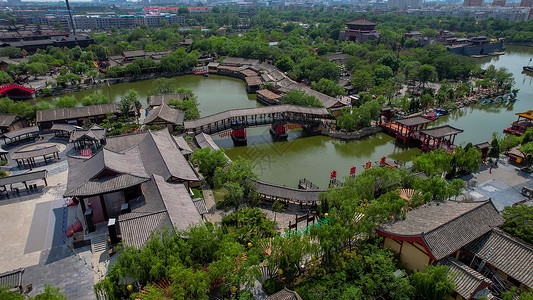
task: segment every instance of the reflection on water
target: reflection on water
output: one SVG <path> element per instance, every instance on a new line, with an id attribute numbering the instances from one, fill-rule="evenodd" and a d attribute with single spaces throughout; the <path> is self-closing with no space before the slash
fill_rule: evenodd
<path id="1" fill-rule="evenodd" d="M 344 141 L 322 136 L 307 137 L 301 130 L 289 130 L 288 141 L 274 142 L 268 131 L 268 127 L 247 128 L 248 146 L 234 147 L 230 137 L 222 138 L 215 135 L 214 139 L 218 145 L 225 149 L 230 158 L 235 159 L 240 156 L 250 159 L 255 162 L 260 179 L 273 183 L 296 187 L 299 179 L 306 178 L 323 188 L 327 187 L 331 170 L 337 170 L 339 179 L 348 176 L 350 167 L 356 166 L 358 174 L 363 169 L 363 165 L 370 160 L 373 164 L 384 156 L 394 160 L 409 161 L 415 155 L 419 154 L 420 150 L 412 145 L 405 145 L 396 141 L 393 137 L 383 133 L 353 141 Z M 522 73 L 522 68 L 533 55 L 533 48 L 513 46 L 507 46 L 506 55 L 477 59 L 483 68 L 492 63 L 497 67 L 505 67 L 515 75 L 516 87 L 520 89 L 517 102 L 509 104 L 489 105 L 475 105 L 453 111 L 449 115 L 440 117 L 432 126 L 447 124 L 465 130 L 456 137 L 456 143 L 478 143 L 490 140 L 493 132 L 500 132 L 516 119 L 515 113 L 532 109 L 533 93 L 533 77 Z M 231 109 L 256 107 L 260 106 L 255 100 L 255 95 L 247 94 L 244 82 L 238 79 L 211 75 L 207 78 L 191 75 L 174 78 L 178 87 L 192 88 L 198 97 L 201 115 L 205 116 Z M 85 96 L 95 91 L 110 95 L 113 100 L 117 101 L 131 89 L 136 89 L 144 102 L 152 87 L 153 79 L 139 82 L 125 83 L 105 87 L 68 94 L 80 100 Z"/>

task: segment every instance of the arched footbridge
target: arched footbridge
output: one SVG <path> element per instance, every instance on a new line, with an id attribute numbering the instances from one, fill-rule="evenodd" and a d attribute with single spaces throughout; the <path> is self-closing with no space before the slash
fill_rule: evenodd
<path id="1" fill-rule="evenodd" d="M 203 132 L 209 134 L 219 133 L 228 130 L 242 130 L 248 127 L 281 124 L 299 124 L 305 126 L 318 126 L 325 119 L 332 117 L 326 108 L 316 108 L 291 105 L 275 105 L 262 107 L 243 109 L 229 110 L 209 116 L 194 120 L 184 122 L 184 126 L 186 130 L 191 130 L 196 133 Z"/>
<path id="2" fill-rule="evenodd" d="M 0 85 L 0 95 L 4 95 L 14 100 L 18 100 L 29 99 L 36 97 L 35 96 L 36 91 L 32 89 L 19 84 L 13 83 L 8 83 L 6 84 Z"/>

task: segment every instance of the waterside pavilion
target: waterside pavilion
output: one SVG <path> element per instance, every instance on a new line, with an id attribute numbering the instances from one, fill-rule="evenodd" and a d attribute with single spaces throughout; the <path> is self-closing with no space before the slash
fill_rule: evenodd
<path id="1" fill-rule="evenodd" d="M 463 132 L 463 130 L 455 128 L 451 126 L 447 125 L 441 126 L 423 130 L 420 131 L 420 139 L 422 142 L 422 151 L 431 151 L 440 148 L 447 150 L 451 150 L 455 147 L 454 143 L 456 135 Z"/>
<path id="2" fill-rule="evenodd" d="M 420 138 L 420 130 L 426 129 L 428 125 L 433 121 L 420 116 L 411 117 L 402 119 L 393 120 L 389 122 L 384 122 L 380 125 L 390 134 L 394 134 L 397 139 L 401 140 L 405 143 L 411 140 L 416 140 Z"/>
<path id="3" fill-rule="evenodd" d="M 515 113 L 518 117 L 517 121 L 513 122 L 509 128 L 504 129 L 504 132 L 520 136 L 524 134 L 528 128 L 533 126 L 533 110 L 528 110 L 528 111 L 520 113 Z"/>

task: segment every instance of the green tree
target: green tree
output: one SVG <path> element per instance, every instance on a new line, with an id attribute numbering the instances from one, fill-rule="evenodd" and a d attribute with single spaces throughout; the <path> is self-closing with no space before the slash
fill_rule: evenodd
<path id="1" fill-rule="evenodd" d="M 139 100 L 139 96 L 136 90 L 130 89 L 127 93 L 126 95 L 122 96 L 120 101 L 117 105 L 122 114 L 126 115 L 130 114 L 133 109 L 134 112 L 137 118 L 139 114 L 139 110 L 143 107 Z"/>
<path id="2" fill-rule="evenodd" d="M 13 81 L 13 80 L 9 74 L 4 71 L 0 71 L 0 84 L 12 83 Z"/>
<path id="3" fill-rule="evenodd" d="M 168 94 L 175 93 L 177 88 L 175 85 L 175 81 L 173 79 L 169 78 L 160 77 L 153 82 L 153 88 L 150 92 L 150 94 L 156 95 L 163 94 Z"/>
<path id="4" fill-rule="evenodd" d="M 437 77 L 436 68 L 431 65 L 425 64 L 420 66 L 416 72 L 416 79 L 420 82 L 421 86 L 425 86 L 427 82 L 431 81 L 436 79 Z"/>
<path id="5" fill-rule="evenodd" d="M 212 186 L 214 179 L 215 171 L 219 168 L 221 168 L 227 163 L 228 159 L 225 154 L 223 150 L 212 151 L 208 148 L 204 148 L 195 151 L 191 156 L 190 161 L 194 165 L 198 167 L 200 172 Z"/>
<path id="6" fill-rule="evenodd" d="M 287 104 L 303 106 L 314 107 L 323 107 L 322 103 L 314 96 L 310 95 L 307 95 L 304 91 L 296 90 L 290 90 L 282 99 L 281 103 L 283 104 Z"/>
<path id="7" fill-rule="evenodd" d="M 500 154 L 500 144 L 497 138 L 495 136 L 491 142 L 491 146 L 492 148 L 489 153 L 489 155 L 490 157 L 498 159 Z"/>
<path id="8" fill-rule="evenodd" d="M 369 72 L 360 70 L 356 70 L 353 74 L 351 79 L 351 83 L 357 92 L 362 92 L 367 90 L 373 85 L 372 76 Z"/>
<path id="9" fill-rule="evenodd" d="M 69 96 L 64 96 L 62 97 L 54 103 L 54 106 L 57 108 L 73 108 L 77 106 L 78 102 L 76 98 Z"/>
<path id="10" fill-rule="evenodd" d="M 33 62 L 28 65 L 28 70 L 32 76 L 33 75 L 35 78 L 36 80 L 37 76 L 46 74 L 47 70 L 48 70 L 48 66 L 45 64 L 37 62 Z"/>
<path id="11" fill-rule="evenodd" d="M 444 172 L 448 172 L 452 171 L 451 164 L 453 157 L 444 150 L 440 149 L 436 149 L 436 150 L 422 154 L 413 158 L 413 165 L 414 169 L 425 173 L 429 177 L 440 175 Z"/>
<path id="12" fill-rule="evenodd" d="M 187 14 L 187 15 L 191 12 L 189 12 L 188 8 L 184 7 L 180 7 L 178 10 L 178 14 L 183 15 L 183 14 Z"/>
<path id="13" fill-rule="evenodd" d="M 273 202 L 272 206 L 272 210 L 274 213 L 274 222 L 276 222 L 277 213 L 280 212 L 280 213 L 284 211 L 285 211 L 285 205 L 278 200 L 280 199 L 277 199 Z"/>
<path id="14" fill-rule="evenodd" d="M 276 65 L 277 68 L 285 72 L 289 71 L 293 69 L 295 65 L 294 61 L 288 56 L 284 55 L 281 55 L 277 60 L 275 65 Z"/>
<path id="15" fill-rule="evenodd" d="M 317 82 L 313 82 L 312 85 L 313 89 L 330 96 L 332 97 L 336 97 L 340 95 L 343 96 L 345 95 L 345 91 L 344 88 L 337 84 L 333 81 L 328 79 L 322 78 Z"/>
<path id="16" fill-rule="evenodd" d="M 94 93 L 84 97 L 82 100 L 82 105 L 85 106 L 98 105 L 103 104 L 107 104 L 111 103 L 111 100 L 106 96 L 100 93 Z"/>
<path id="17" fill-rule="evenodd" d="M 426 267 L 425 272 L 421 272 L 415 271 L 411 278 L 412 284 L 415 288 L 415 298 L 418 299 L 441 300 L 451 296 L 455 286 L 453 280 L 448 275 L 448 267 L 444 266 L 430 266 L 432 265 Z"/>
<path id="18" fill-rule="evenodd" d="M 533 206 L 528 206 L 524 204 L 520 204 L 515 206 L 506 206 L 502 212 L 502 215 L 506 221 L 501 227 L 506 231 L 513 235 L 522 239 L 530 243 L 533 243 Z"/>

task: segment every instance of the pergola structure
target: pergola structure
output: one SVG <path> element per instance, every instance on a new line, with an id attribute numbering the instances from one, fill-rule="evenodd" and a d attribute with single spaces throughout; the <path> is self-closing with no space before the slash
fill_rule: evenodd
<path id="1" fill-rule="evenodd" d="M 81 129 L 81 127 L 69 124 L 53 124 L 50 130 L 54 132 L 56 136 L 66 137 L 70 137 L 71 134 L 77 129 Z"/>
<path id="2" fill-rule="evenodd" d="M 16 161 L 19 168 L 27 165 L 31 168 L 36 166 L 35 158 L 42 156 L 46 164 L 50 161 L 55 159 L 59 160 L 60 158 L 59 154 L 60 150 L 56 145 L 52 145 L 47 147 L 37 148 L 30 150 L 15 151 L 11 154 L 11 158 Z"/>
<path id="3" fill-rule="evenodd" d="M 98 147 L 104 143 L 106 135 L 106 129 L 103 128 L 95 124 L 88 129 L 75 129 L 72 133 L 70 137 L 70 142 L 74 144 L 74 149 L 82 149 L 86 146 L 90 147 L 94 146 L 97 151 Z"/>
<path id="4" fill-rule="evenodd" d="M 533 110 L 528 110 L 528 111 L 520 113 L 515 113 L 518 117 L 517 121 L 513 122 L 509 128 L 504 129 L 504 132 L 520 136 L 523 135 L 528 128 L 533 126 Z"/>
<path id="5" fill-rule="evenodd" d="M 390 122 L 385 122 L 380 125 L 390 134 L 395 134 L 397 139 L 401 140 L 405 143 L 413 139 L 419 139 L 419 135 L 420 130 L 426 129 L 428 125 L 433 121 L 420 116 L 416 116 L 407 118 L 394 120 Z"/>
<path id="6" fill-rule="evenodd" d="M 37 180 L 43 180 L 45 184 L 45 186 L 47 186 L 47 182 L 46 178 L 47 174 L 47 170 L 39 170 L 41 171 L 30 172 L 22 174 L 14 175 L 6 177 L 0 178 L 0 186 L 1 186 L 6 190 L 7 190 L 7 186 L 10 185 L 18 183 L 24 183 L 26 187 L 28 190 L 28 186 L 27 182 Z"/>
<path id="7" fill-rule="evenodd" d="M 39 129 L 36 125 L 31 127 L 26 127 L 8 132 L 3 135 L 4 142 L 6 145 L 15 143 L 25 139 L 34 138 L 40 137 L 39 136 Z"/>
<path id="8" fill-rule="evenodd" d="M 464 131 L 453 127 L 448 125 L 443 125 L 445 126 L 441 126 L 423 130 L 420 131 L 422 143 L 422 151 L 431 151 L 440 148 L 447 150 L 453 150 L 455 137 L 458 134 Z"/>
<path id="9" fill-rule="evenodd" d="M 306 190 L 288 187 L 259 181 L 254 182 L 256 191 L 264 200 L 270 201 L 281 200 L 287 202 L 293 202 L 299 204 L 316 204 L 317 201 L 319 201 L 319 194 L 328 190 Z"/>
<path id="10" fill-rule="evenodd" d="M 3 160 L 7 160 L 7 154 L 10 152 L 0 149 L 0 159 Z"/>

